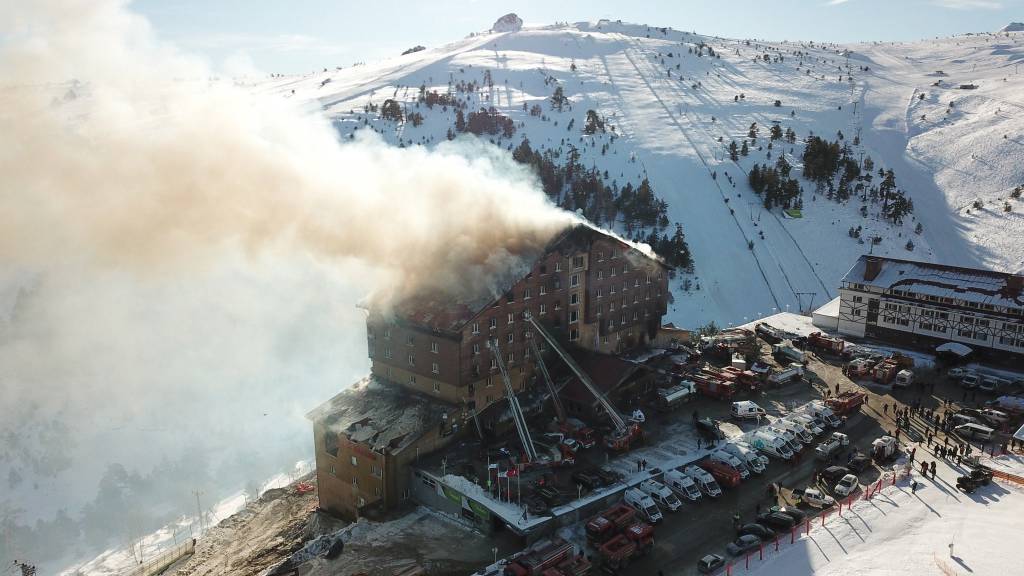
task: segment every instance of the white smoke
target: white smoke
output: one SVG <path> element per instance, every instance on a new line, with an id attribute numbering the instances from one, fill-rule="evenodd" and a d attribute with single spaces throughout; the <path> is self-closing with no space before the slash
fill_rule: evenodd
<path id="1" fill-rule="evenodd" d="M 301 112 L 283 99 L 256 95 L 213 77 L 200 61 L 158 40 L 143 20 L 117 0 L 3 0 L 0 12 L 0 261 L 17 293 L 6 315 L 0 302 L 0 400 L 5 408 L 0 472 L 36 477 L 34 489 L 11 477 L 11 500 L 0 502 L 17 521 L 30 521 L 87 499 L 105 465 L 116 461 L 143 471 L 165 457 L 202 450 L 225 468 L 254 460 L 263 466 L 310 453 L 308 427 L 301 414 L 363 373 L 367 364 L 362 319 L 353 304 L 370 291 L 402 297 L 422 290 L 445 291 L 457 298 L 491 289 L 502 272 L 543 246 L 572 217 L 552 207 L 530 177 L 508 159 L 477 144 L 447 144 L 435 150 L 390 148 L 369 136 L 343 146 L 325 118 Z"/>

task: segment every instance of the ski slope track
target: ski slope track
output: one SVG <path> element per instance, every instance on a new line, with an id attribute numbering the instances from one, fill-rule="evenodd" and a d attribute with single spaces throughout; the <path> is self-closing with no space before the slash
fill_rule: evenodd
<path id="1" fill-rule="evenodd" d="M 421 86 L 466 101 L 465 113 L 492 106 L 517 124 L 512 138 L 484 137 L 507 151 L 528 139 L 534 150 L 554 150 L 563 162 L 570 145 L 578 151 L 581 165 L 607 172 L 606 184 L 622 186 L 648 178 L 656 194 L 667 202 L 669 221 L 682 223 L 696 265 L 692 273 L 680 271 L 672 282 L 673 298 L 666 320 L 691 329 L 709 322 L 731 326 L 778 311 L 808 311 L 837 295 L 838 282 L 859 255 L 866 253 L 1012 271 L 1024 270 L 1024 205 L 1010 193 L 1024 182 L 1024 54 L 1024 32 L 976 34 L 906 43 L 832 44 L 733 40 L 641 25 L 604 21 L 529 28 L 517 32 L 477 34 L 450 44 L 379 62 L 305 75 L 251 81 L 253 91 L 296 100 L 330 118 L 344 141 L 368 130 L 395 146 L 437 146 L 455 126 L 455 110 L 417 104 Z M 856 194 L 843 204 L 825 197 L 820 187 L 802 177 L 802 218 L 788 218 L 778 207 L 768 211 L 746 181 L 753 164 L 774 164 L 782 154 L 800 177 L 804 139 L 813 134 L 834 141 L 841 130 L 854 158 L 871 157 L 876 169 L 894 169 L 897 184 L 914 202 L 914 212 L 899 224 L 881 217 L 880 204 L 862 202 Z M 423 114 L 422 125 L 385 120 L 368 106 L 380 106 L 387 99 L 397 100 L 407 113 Z M 730 160 L 728 143 L 744 141 L 753 122 L 759 131 L 748 155 Z M 587 109 L 596 111 L 614 131 L 589 135 L 583 133 Z M 770 141 L 768 134 L 773 123 L 796 132 L 797 142 Z M 563 111 L 554 110 L 549 98 L 558 85 L 570 100 Z M 459 84 L 472 82 L 476 90 L 459 91 Z M 847 234 L 859 225 L 861 241 Z M 532 106 L 539 105 L 544 115 L 529 114 Z M 622 222 L 612 226 L 627 233 Z"/>

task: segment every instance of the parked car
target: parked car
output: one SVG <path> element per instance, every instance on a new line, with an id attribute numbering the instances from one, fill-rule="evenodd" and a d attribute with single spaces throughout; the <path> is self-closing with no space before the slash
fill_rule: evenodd
<path id="1" fill-rule="evenodd" d="M 840 479 L 833 489 L 833 493 L 840 497 L 844 497 L 848 496 L 858 488 L 859 482 L 857 476 L 851 474 L 847 474 Z"/>
<path id="2" fill-rule="evenodd" d="M 748 534 L 746 535 L 742 535 L 737 538 L 726 546 L 727 553 L 733 556 L 739 556 L 748 551 L 758 548 L 762 541 L 756 536 Z"/>
<path id="3" fill-rule="evenodd" d="M 847 467 L 851 470 L 858 473 L 862 472 L 868 468 L 871 464 L 871 459 L 866 455 L 859 452 L 853 455 L 853 456 L 847 464 Z"/>
<path id="4" fill-rule="evenodd" d="M 716 571 L 725 565 L 725 560 L 722 556 L 715 554 L 710 554 L 701 558 L 697 563 L 698 571 L 703 574 L 710 574 Z"/>
<path id="5" fill-rule="evenodd" d="M 573 472 L 571 479 L 577 484 L 581 485 L 589 490 L 593 490 L 600 487 L 604 486 L 604 482 L 601 476 L 595 473 L 594 469 L 586 469 Z"/>
<path id="6" fill-rule="evenodd" d="M 785 507 L 777 510 L 773 507 L 772 511 L 778 512 L 789 516 L 798 524 L 804 520 L 806 516 L 804 512 L 796 508 Z"/>
<path id="7" fill-rule="evenodd" d="M 820 472 L 820 476 L 825 482 L 830 484 L 838 481 L 838 480 L 851 473 L 850 469 L 843 466 L 829 466 Z"/>
<path id="8" fill-rule="evenodd" d="M 761 524 L 753 523 L 749 523 L 740 527 L 737 532 L 738 535 L 747 535 L 745 534 L 753 535 L 760 538 L 763 542 L 775 537 L 775 531 Z"/>
<path id="9" fill-rule="evenodd" d="M 724 435 L 719 428 L 719 422 L 707 417 L 696 420 L 695 425 L 698 432 L 704 439 L 716 440 L 723 439 Z"/>
<path id="10" fill-rule="evenodd" d="M 793 496 L 803 502 L 811 506 L 819 508 L 828 508 L 836 504 L 834 498 L 824 493 L 820 489 L 810 487 L 800 490 L 793 490 Z"/>
<path id="11" fill-rule="evenodd" d="M 792 516 L 778 512 L 773 512 L 769 511 L 761 514 L 757 516 L 756 523 L 766 526 L 777 531 L 787 531 L 791 529 L 796 525 L 796 521 Z"/>
<path id="12" fill-rule="evenodd" d="M 980 379 L 978 375 L 974 374 L 967 374 L 961 379 L 960 383 L 962 388 L 968 389 L 972 389 L 977 388 L 980 383 Z"/>
<path id="13" fill-rule="evenodd" d="M 948 377 L 953 379 L 962 378 L 970 372 L 966 369 L 961 367 L 950 368 L 947 373 Z"/>

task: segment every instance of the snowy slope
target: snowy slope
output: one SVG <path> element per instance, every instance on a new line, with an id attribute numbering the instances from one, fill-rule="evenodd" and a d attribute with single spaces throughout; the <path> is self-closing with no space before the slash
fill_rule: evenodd
<path id="1" fill-rule="evenodd" d="M 1024 251 L 1008 232 L 1021 232 L 1019 210 L 1003 212 L 1003 203 L 1014 186 L 1024 183 L 1020 169 L 1024 92 L 1014 64 L 1024 57 L 1024 34 L 975 35 L 905 44 L 865 44 L 845 46 L 729 40 L 658 28 L 605 21 L 474 35 L 459 42 L 376 63 L 298 77 L 278 77 L 252 85 L 259 92 L 300 99 L 333 119 L 342 137 L 369 128 L 394 145 L 436 145 L 454 125 L 455 111 L 416 105 L 420 85 L 443 94 L 461 82 L 481 82 L 489 69 L 494 85 L 454 96 L 470 99 L 467 112 L 491 105 L 517 122 L 517 133 L 509 139 L 490 138 L 508 150 L 527 138 L 535 149 L 579 148 L 582 164 L 608 171 L 608 184 L 650 180 L 656 193 L 669 203 L 669 220 L 682 223 L 697 265 L 693 276 L 681 275 L 673 284 L 675 300 L 666 319 L 690 328 L 710 321 L 729 326 L 773 311 L 809 309 L 835 296 L 838 280 L 867 245 L 847 236 L 849 227 L 863 226 L 863 237 L 880 236 L 874 253 L 1020 270 Z M 915 202 L 915 212 L 900 227 L 879 219 L 875 206 L 865 219 L 855 198 L 843 205 L 814 195 L 814 186 L 804 180 L 804 219 L 784 219 L 780 210 L 766 211 L 746 183 L 745 174 L 753 163 L 773 163 L 781 151 L 800 173 L 801 141 L 811 133 L 833 140 L 840 129 L 850 142 L 858 132 L 861 140 L 852 150 L 874 159 L 876 168 L 895 169 L 897 183 Z M 745 138 L 752 121 L 761 126 L 760 146 L 772 121 L 797 132 L 798 143 L 757 151 L 733 163 L 724 149 L 728 142 Z M 382 120 L 364 107 L 392 97 L 425 117 L 422 126 Z M 616 128 L 614 134 L 584 135 L 581 130 L 587 109 L 594 109 Z M 553 111 L 548 100 L 557 84 L 573 102 L 564 112 Z M 719 57 L 691 53 L 702 44 L 713 48 Z M 945 71 L 944 86 L 931 87 L 936 69 Z M 523 106 L 541 105 L 545 117 L 532 117 Z M 977 197 L 986 203 L 981 211 L 969 207 Z M 958 90 L 961 83 L 976 83 L 976 90 Z M 682 284 L 687 277 L 696 289 L 684 292 Z M 957 100 L 949 115 L 944 112 L 950 100 Z M 913 233 L 918 221 L 924 227 L 921 236 Z M 912 253 L 905 249 L 908 238 L 916 245 Z"/>
<path id="2" fill-rule="evenodd" d="M 875 498 L 855 502 L 852 509 L 845 509 L 842 518 L 831 514 L 824 527 L 814 523 L 809 534 L 790 546 L 786 541 L 777 553 L 768 545 L 763 563 L 754 553 L 749 571 L 740 559 L 733 573 L 751 573 L 766 576 L 801 574 L 856 576 L 886 574 L 917 575 L 947 574 L 1019 574 L 1024 572 L 1024 563 L 1019 554 L 1007 554 L 1007 546 L 1016 544 L 1011 535 L 1019 533 L 1019 520 L 1024 509 L 1024 492 L 1019 485 L 997 481 L 968 495 L 955 488 L 955 481 L 960 472 L 942 463 L 936 480 L 924 479 L 915 472 L 912 477 L 921 485 L 915 493 L 909 487 L 910 479 L 905 479 L 894 487 L 885 488 Z M 1016 474 L 1021 472 L 1019 455 L 1009 462 L 1001 455 L 1002 462 L 1014 465 Z"/>

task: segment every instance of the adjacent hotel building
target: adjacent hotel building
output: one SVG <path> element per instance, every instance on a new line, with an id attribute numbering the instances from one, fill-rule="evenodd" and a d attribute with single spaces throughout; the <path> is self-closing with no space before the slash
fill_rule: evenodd
<path id="1" fill-rule="evenodd" d="M 1024 276 L 992 271 L 918 262 L 866 255 L 861 257 L 841 281 L 838 329 L 841 334 L 917 344 L 963 343 L 983 355 L 994 351 L 1024 354 Z"/>

